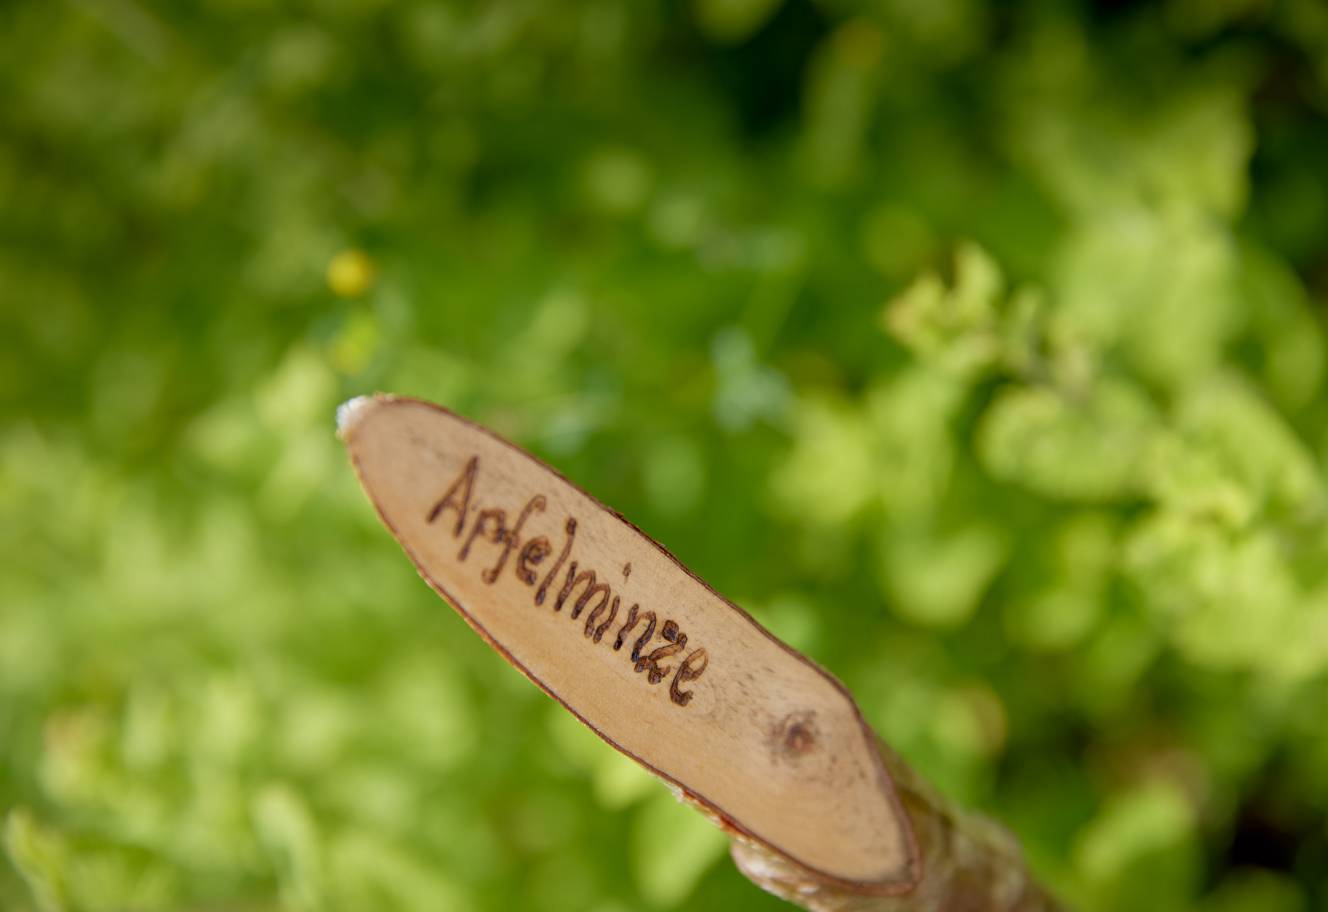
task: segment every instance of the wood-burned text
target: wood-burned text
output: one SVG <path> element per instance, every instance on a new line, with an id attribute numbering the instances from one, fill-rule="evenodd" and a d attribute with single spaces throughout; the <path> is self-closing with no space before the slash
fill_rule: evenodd
<path id="1" fill-rule="evenodd" d="M 533 589 L 532 604 L 538 608 L 549 604 L 555 614 L 567 607 L 570 619 L 582 623 L 583 636 L 593 644 L 606 643 L 616 653 L 630 646 L 627 655 L 636 673 L 644 673 L 649 684 L 656 685 L 671 676 L 668 692 L 673 703 L 686 707 L 694 693 L 683 686 L 700 679 L 710 661 L 704 647 L 687 652 L 688 636 L 673 619 L 660 619 L 654 610 L 643 610 L 635 601 L 619 617 L 624 599 L 597 570 L 583 565 L 573 555 L 578 523 L 571 515 L 564 520 L 560 546 L 556 548 L 545 535 L 523 537 L 523 530 L 533 514 L 546 512 L 547 500 L 542 494 L 531 495 L 509 526 L 506 509 L 480 506 L 475 495 L 479 466 L 478 456 L 472 456 L 425 516 L 429 524 L 440 523 L 460 545 L 456 559 L 464 564 L 476 549 L 499 546 L 491 565 L 481 570 L 480 580 L 492 586 L 509 567 L 516 580 Z M 631 576 L 631 563 L 622 566 L 622 590 Z M 557 551 L 556 557 L 546 570 L 542 565 Z"/>

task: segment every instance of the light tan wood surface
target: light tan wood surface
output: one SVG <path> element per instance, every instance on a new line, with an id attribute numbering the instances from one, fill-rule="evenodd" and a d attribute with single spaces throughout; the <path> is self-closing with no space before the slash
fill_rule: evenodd
<path id="1" fill-rule="evenodd" d="M 844 687 L 691 574 L 665 549 L 541 462 L 490 432 L 440 407 L 416 400 L 381 395 L 352 400 L 339 415 L 340 430 L 363 486 L 381 516 L 426 579 L 500 653 L 605 740 L 671 784 L 748 846 L 836 891 L 865 896 L 905 893 L 915 888 L 923 872 L 912 829 L 873 735 Z"/>
<path id="2" fill-rule="evenodd" d="M 871 732 L 844 686 L 705 585 L 657 543 L 544 464 L 492 433 L 438 406 L 407 398 L 380 395 L 352 400 L 338 412 L 338 427 L 362 484 L 383 519 L 423 576 L 497 651 L 606 741 L 647 768 L 731 835 L 734 863 L 754 884 L 814 912 L 1056 912 L 1057 901 L 1030 876 L 1015 838 L 993 821 L 952 806 Z"/>

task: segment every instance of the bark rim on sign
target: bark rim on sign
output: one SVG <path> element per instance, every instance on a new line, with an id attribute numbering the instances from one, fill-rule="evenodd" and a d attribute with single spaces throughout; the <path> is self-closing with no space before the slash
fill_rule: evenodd
<path id="1" fill-rule="evenodd" d="M 381 521 L 403 549 L 424 581 L 443 598 L 484 641 L 537 687 L 618 752 L 636 762 L 715 818 L 721 827 L 768 850 L 811 873 L 823 883 L 863 895 L 891 896 L 913 892 L 924 876 L 923 862 L 909 816 L 904 810 L 896 788 L 877 747 L 877 738 L 847 687 L 821 665 L 778 638 L 741 607 L 724 596 L 680 561 L 670 550 L 616 510 L 608 506 L 552 466 L 483 425 L 438 404 L 417 397 L 381 393 L 349 399 L 337 411 L 338 436 L 345 442 L 355 474 Z M 429 571 L 381 507 L 369 485 L 351 439 L 369 407 L 419 406 L 456 420 L 515 453 L 586 498 L 592 506 L 625 525 L 662 554 L 674 566 L 766 638 L 824 679 L 847 701 L 875 769 L 877 785 L 884 794 L 903 834 L 902 880 L 866 881 L 839 876 L 807 863 L 757 835 L 708 797 L 696 792 L 617 743 L 535 675 L 489 632 Z"/>

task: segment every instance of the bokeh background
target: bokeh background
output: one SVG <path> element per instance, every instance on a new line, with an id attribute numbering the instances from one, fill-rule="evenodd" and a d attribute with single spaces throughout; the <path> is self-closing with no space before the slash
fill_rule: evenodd
<path id="1" fill-rule="evenodd" d="M 1037 871 L 1081 910 L 1328 910 L 1328 390 L 1328 6 L 1316 0 L 1168 0 L 1163 3 L 941 0 L 594 0 L 590 2 L 387 0 L 10 0 L 0 13 L 0 907 L 18 910 L 717 910 L 782 908 L 732 871 L 721 835 L 589 734 L 492 653 L 422 584 L 358 491 L 332 429 L 337 402 L 375 388 L 436 399 L 511 436 L 636 521 L 709 581 L 848 683 L 871 723 L 948 795 L 998 816 L 1020 836 Z"/>

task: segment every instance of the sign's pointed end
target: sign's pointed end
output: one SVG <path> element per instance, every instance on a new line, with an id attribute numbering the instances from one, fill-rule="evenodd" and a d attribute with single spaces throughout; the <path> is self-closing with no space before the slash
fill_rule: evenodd
<path id="1" fill-rule="evenodd" d="M 336 413 L 337 436 L 343 441 L 348 441 L 350 433 L 354 427 L 377 401 L 379 397 L 362 395 L 350 399 L 338 406 Z"/>

